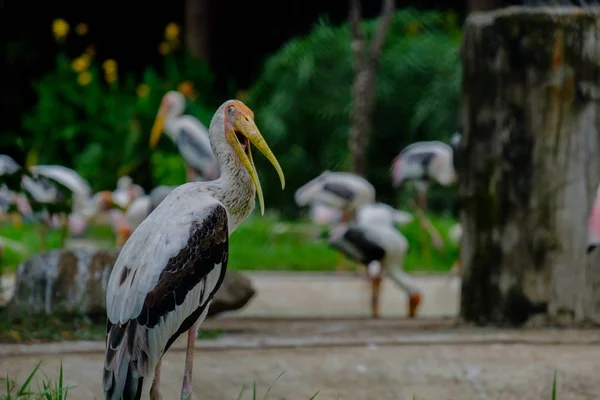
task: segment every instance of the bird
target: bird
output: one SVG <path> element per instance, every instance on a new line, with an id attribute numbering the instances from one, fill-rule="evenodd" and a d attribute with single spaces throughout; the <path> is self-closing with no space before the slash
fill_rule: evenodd
<path id="1" fill-rule="evenodd" d="M 112 192 L 112 201 L 120 207 L 120 208 L 125 209 L 134 201 L 141 196 L 145 195 L 145 191 L 140 185 L 134 184 L 133 179 L 126 175 L 119 178 L 117 182 L 117 189 Z"/>
<path id="2" fill-rule="evenodd" d="M 393 161 L 391 166 L 392 184 L 394 188 L 399 188 L 405 181 L 412 181 L 415 185 L 418 192 L 418 201 L 420 206 L 424 211 L 426 208 L 426 192 L 431 181 L 434 181 L 443 186 L 450 186 L 456 183 L 457 179 L 455 167 L 455 152 L 461 137 L 460 133 L 456 132 L 452 137 L 450 145 L 440 141 L 423 141 L 414 143 L 404 148 Z"/>
<path id="3" fill-rule="evenodd" d="M 406 238 L 396 229 L 395 225 L 407 223 L 413 220 L 409 213 L 401 212 L 383 203 L 361 205 L 357 211 L 356 221 L 350 224 L 340 224 L 330 231 L 328 244 L 349 258 L 367 266 L 367 272 L 371 280 L 371 314 L 373 318 L 379 318 L 379 301 L 382 276 L 384 271 L 388 273 L 392 279 L 409 296 L 408 309 L 408 316 L 413 319 L 421 302 L 422 295 L 410 276 L 403 271 L 404 258 L 409 246 Z"/>
<path id="4" fill-rule="evenodd" d="M 22 217 L 15 207 L 17 193 L 21 192 L 21 178 L 25 171 L 23 169 L 12 157 L 4 154 L 0 154 L 0 188 L 2 191 L 2 205 L 3 209 L 6 208 L 3 212 L 11 214 L 14 227 L 22 225 Z"/>
<path id="5" fill-rule="evenodd" d="M 218 178 L 220 173 L 219 166 L 211 147 L 207 128 L 195 117 L 188 115 L 182 115 L 185 109 L 185 96 L 177 91 L 169 91 L 163 97 L 151 133 L 149 144 L 151 148 L 155 148 L 164 130 L 177 147 L 187 166 L 187 181 L 196 181 L 200 175 L 203 180 L 214 180 Z"/>
<path id="6" fill-rule="evenodd" d="M 169 193 L 175 189 L 175 186 L 166 186 L 163 185 L 155 187 L 148 195 L 141 196 L 131 203 L 125 212 L 125 218 L 132 230 L 138 227 L 141 223 L 166 197 Z"/>
<path id="7" fill-rule="evenodd" d="M 591 210 L 588 219 L 588 235 L 587 254 L 590 254 L 600 243 L 600 184 L 597 189 Z"/>
<path id="8" fill-rule="evenodd" d="M 209 134 L 210 143 L 221 168 L 220 178 L 206 182 L 189 182 L 175 188 L 133 232 L 120 251 L 108 281 L 106 294 L 107 332 L 103 379 L 104 399 L 139 399 L 151 381 L 150 397 L 160 398 L 160 372 L 161 358 L 179 336 L 187 331 L 187 347 L 181 399 L 190 397 L 194 344 L 199 326 L 205 317 L 212 299 L 225 278 L 229 249 L 229 235 L 253 212 L 257 198 L 261 214 L 264 215 L 264 199 L 250 148 L 251 143 L 268 159 L 278 173 L 282 188 L 285 189 L 285 177 L 278 162 L 254 122 L 254 114 L 242 101 L 228 100 L 217 109 L 210 123 Z"/>
<path id="9" fill-rule="evenodd" d="M 371 203 L 375 201 L 375 189 L 372 184 L 362 177 L 356 174 L 347 172 L 334 172 L 326 170 L 318 176 L 297 189 L 294 196 L 296 204 L 300 207 L 309 206 L 315 202 L 335 208 L 341 211 L 341 220 L 347 222 L 353 220 L 356 208 L 362 204 Z"/>
<path id="10" fill-rule="evenodd" d="M 9 156 L 4 154 L 0 154 L 0 184 L 6 185 L 10 190 L 14 191 L 18 191 L 20 188 L 21 177 L 23 173 L 23 169 L 13 158 Z"/>

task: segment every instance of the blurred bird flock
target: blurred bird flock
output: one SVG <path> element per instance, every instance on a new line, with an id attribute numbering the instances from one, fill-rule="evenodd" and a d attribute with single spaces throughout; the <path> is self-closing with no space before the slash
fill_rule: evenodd
<path id="1" fill-rule="evenodd" d="M 175 145 L 166 139 L 152 152 L 148 147 L 148 138 L 162 98 L 169 90 L 177 90 L 186 97 L 185 114 L 195 116 L 206 126 L 222 99 L 211 93 L 212 75 L 205 63 L 188 55 L 183 45 L 181 27 L 171 22 L 164 28 L 164 40 L 157 44 L 157 51 L 164 56 L 162 68 L 147 67 L 140 77 L 119 70 L 118 59 L 96 59 L 94 44 L 85 40 L 93 26 L 56 19 L 51 25 L 51 33 L 59 46 L 55 68 L 33 84 L 39 100 L 36 106 L 22 118 L 25 136 L 9 135 L 6 142 L 27 150 L 26 166 L 60 164 L 73 169 L 89 182 L 93 193 L 114 189 L 120 177 L 129 176 L 148 191 L 160 185 L 174 186 L 186 182 L 185 164 Z M 261 75 L 251 87 L 237 91 L 235 97 L 255 110 L 257 123 L 287 174 L 289 190 L 281 192 L 276 175 L 263 172 L 261 180 L 268 208 L 268 218 L 250 220 L 239 229 L 229 265 L 234 269 L 334 270 L 337 253 L 326 245 L 321 228 L 303 218 L 304 210 L 294 203 L 293 191 L 326 170 L 344 171 L 349 169 L 348 135 L 353 73 L 350 30 L 347 25 L 335 26 L 320 20 L 308 35 L 292 39 L 266 60 Z M 367 178 L 376 189 L 377 200 L 404 209 L 415 195 L 408 185 L 397 191 L 390 183 L 390 163 L 403 148 L 416 141 L 437 140 L 448 143 L 457 126 L 461 73 L 459 53 L 461 34 L 458 18 L 453 12 L 418 11 L 403 8 L 395 13 L 384 46 L 377 77 L 375 110 L 368 154 L 369 166 Z M 406 270 L 448 271 L 458 256 L 457 244 L 448 238 L 455 221 L 451 213 L 455 198 L 453 189 L 434 185 L 428 192 L 428 214 L 446 242 L 442 250 L 432 251 L 416 219 L 401 228 L 410 245 L 404 265 Z M 0 266 L 11 269 L 40 248 L 35 229 L 14 225 L 7 220 L 1 224 L 5 250 Z M 111 244 L 115 233 L 108 227 L 92 225 L 87 235 Z M 61 247 L 60 231 L 49 232 L 48 248 Z M 378 20 L 363 22 L 364 35 L 372 37 Z M 269 167 L 259 157 L 256 162 L 259 171 Z"/>

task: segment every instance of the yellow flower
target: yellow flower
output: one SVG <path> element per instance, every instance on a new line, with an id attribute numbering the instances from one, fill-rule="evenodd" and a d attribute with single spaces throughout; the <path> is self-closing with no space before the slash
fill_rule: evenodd
<path id="1" fill-rule="evenodd" d="M 72 65 L 72 69 L 76 72 L 80 73 L 88 69 L 88 68 L 90 64 L 90 57 L 86 54 L 84 54 L 74 60 L 73 61 L 71 65 Z"/>
<path id="2" fill-rule="evenodd" d="M 412 21 L 414 22 L 410 22 L 407 26 L 407 33 L 412 36 L 412 35 L 416 35 L 420 32 L 421 28 L 421 23 L 418 21 Z"/>
<path id="3" fill-rule="evenodd" d="M 165 42 L 163 42 L 158 46 L 158 50 L 160 54 L 165 55 L 169 53 L 170 49 L 169 44 Z"/>
<path id="4" fill-rule="evenodd" d="M 82 72 L 78 75 L 77 80 L 78 84 L 82 86 L 87 86 L 92 80 L 92 76 L 90 72 L 89 71 L 85 71 L 83 72 Z"/>
<path id="5" fill-rule="evenodd" d="M 88 32 L 88 25 L 84 23 L 78 23 L 75 28 L 75 32 L 80 36 L 86 35 Z"/>
<path id="6" fill-rule="evenodd" d="M 179 26 L 175 23 L 170 23 L 166 26 L 165 31 L 165 38 L 170 41 L 172 40 L 176 40 L 179 36 L 181 31 Z"/>
<path id="7" fill-rule="evenodd" d="M 194 96 L 195 92 L 194 86 L 192 82 L 188 81 L 183 81 L 185 82 L 182 82 L 178 85 L 177 90 L 185 96 L 190 98 Z"/>
<path id="8" fill-rule="evenodd" d="M 116 71 L 111 71 L 105 70 L 105 80 L 109 83 L 113 83 L 118 79 L 118 75 Z"/>
<path id="9" fill-rule="evenodd" d="M 63 19 L 61 18 L 57 18 L 59 19 L 55 19 L 52 23 L 52 31 L 54 36 L 56 40 L 61 40 L 67 36 L 69 31 L 69 26 L 67 22 Z"/>
<path id="10" fill-rule="evenodd" d="M 115 60 L 111 59 L 107 59 L 102 65 L 103 69 L 104 69 L 105 73 L 116 73 L 117 69 L 117 64 Z"/>
<path id="11" fill-rule="evenodd" d="M 142 98 L 147 97 L 150 91 L 150 87 L 148 85 L 144 84 L 141 84 L 137 86 L 136 91 L 138 97 Z"/>

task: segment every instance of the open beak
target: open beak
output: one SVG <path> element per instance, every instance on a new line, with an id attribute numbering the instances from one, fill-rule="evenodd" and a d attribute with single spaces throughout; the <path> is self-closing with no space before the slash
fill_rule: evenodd
<path id="1" fill-rule="evenodd" d="M 250 142 L 266 157 L 276 170 L 281 181 L 282 189 L 285 189 L 285 178 L 282 170 L 277 160 L 258 129 L 252 118 L 244 114 L 240 114 L 227 133 L 227 139 L 232 145 L 236 153 L 244 166 L 250 174 L 257 191 L 261 213 L 264 216 L 264 201 L 261 187 L 251 153 Z"/>
<path id="2" fill-rule="evenodd" d="M 162 102 L 158 112 L 152 128 L 151 133 L 149 144 L 150 148 L 152 149 L 156 147 L 163 131 L 164 123 L 166 115 L 169 110 L 168 106 Z"/>

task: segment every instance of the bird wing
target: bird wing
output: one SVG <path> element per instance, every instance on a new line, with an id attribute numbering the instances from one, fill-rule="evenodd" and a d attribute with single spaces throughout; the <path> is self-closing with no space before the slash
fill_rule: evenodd
<path id="1" fill-rule="evenodd" d="M 374 260 L 381 260 L 385 255 L 385 250 L 375 241 L 370 238 L 367 231 L 364 227 L 356 225 L 352 225 L 343 231 L 329 237 L 329 245 L 335 248 L 352 260 L 365 264 Z"/>
<path id="2" fill-rule="evenodd" d="M 181 155 L 185 159 L 186 163 L 201 172 L 216 161 L 208 137 L 208 131 L 200 122 L 193 118 L 188 118 L 182 117 L 179 122 L 177 127 L 176 144 Z"/>
<path id="3" fill-rule="evenodd" d="M 333 182 L 328 182 L 323 185 L 323 190 L 331 193 L 345 200 L 350 201 L 355 197 L 355 193 L 345 185 L 341 183 Z"/>
<path id="4" fill-rule="evenodd" d="M 91 196 L 92 191 L 89 182 L 82 177 L 75 171 L 66 167 L 58 165 L 39 165 L 31 167 L 32 172 L 41 176 L 44 176 L 55 181 L 69 189 L 69 191 L 85 198 Z"/>
<path id="5" fill-rule="evenodd" d="M 205 315 L 211 300 L 224 279 L 228 257 L 228 216 L 225 207 L 218 201 L 210 196 L 199 194 L 193 198 L 193 205 L 174 201 L 179 198 L 183 185 L 172 192 L 134 232 L 121 251 L 110 277 L 107 290 L 107 344 L 103 383 L 106 398 L 117 399 L 124 393 L 134 394 L 141 390 L 143 378 L 149 376 L 161 357 L 177 337 Z"/>

